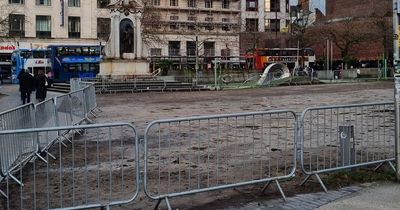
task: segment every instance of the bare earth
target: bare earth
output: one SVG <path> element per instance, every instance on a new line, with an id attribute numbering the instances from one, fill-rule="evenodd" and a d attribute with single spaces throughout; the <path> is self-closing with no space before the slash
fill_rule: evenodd
<path id="1" fill-rule="evenodd" d="M 293 118 L 287 115 L 278 115 L 260 120 L 262 125 L 273 130 L 268 132 L 278 141 L 266 145 L 262 135 L 266 132 L 263 127 L 251 126 L 245 119 L 238 123 L 228 119 L 201 124 L 180 124 L 176 127 L 169 125 L 166 132 L 150 133 L 157 141 L 157 136 L 179 134 L 179 136 L 169 136 L 166 142 L 160 137 L 157 142 L 149 142 L 149 181 L 151 194 L 175 192 L 183 189 L 234 183 L 237 180 L 253 180 L 261 177 L 278 176 L 288 174 L 293 166 L 293 136 Z M 308 107 L 316 106 L 393 101 L 393 82 L 371 82 L 361 83 L 280 87 L 255 89 L 196 92 L 175 92 L 97 95 L 98 107 L 102 110 L 95 119 L 96 123 L 125 122 L 133 123 L 141 140 L 148 124 L 155 120 L 182 117 L 240 113 L 292 109 L 298 114 Z M 97 196 L 107 197 L 108 184 L 119 187 L 114 195 L 121 197 L 120 190 L 125 188 L 123 198 L 128 198 L 134 193 L 134 155 L 130 156 L 135 148 L 127 130 L 112 130 L 112 143 L 107 144 L 110 128 L 89 131 L 73 140 L 74 144 L 64 148 L 58 143 L 49 151 L 58 158 L 62 152 L 62 159 L 52 160 L 46 157 L 50 162 L 49 167 L 39 161 L 30 164 L 22 171 L 25 186 L 20 194 L 19 186 L 12 182 L 9 193 L 14 197 L 9 205 L 18 209 L 20 197 L 25 208 L 30 207 L 33 199 L 38 199 L 38 209 L 45 208 L 41 205 L 57 206 L 60 202 L 58 195 L 63 194 L 66 203 L 71 202 L 80 203 L 85 197 L 81 194 L 93 195 L 100 192 Z M 261 191 L 263 184 L 250 186 L 174 198 L 170 199 L 173 209 L 221 209 L 238 206 L 250 202 L 281 197 L 273 183 L 263 195 Z M 303 193 L 321 191 L 320 186 L 315 182 L 307 183 L 306 187 L 300 187 L 299 183 L 304 176 L 296 170 L 296 177 L 289 181 L 280 184 L 287 196 Z M 153 209 L 156 202 L 144 196 L 142 184 L 137 202 L 126 206 L 115 207 L 112 209 Z M 191 142 L 192 134 L 198 131 L 198 142 Z M 32 198 L 33 187 L 36 187 L 36 198 Z M 119 183 L 122 170 L 124 183 Z M 8 204 L 0 201 L 0 209 Z M 140 156 L 143 157 L 143 148 L 140 146 Z M 141 171 L 143 175 L 143 161 L 141 157 Z M 61 164 L 63 173 L 57 171 Z M 243 138 L 237 142 L 234 136 Z M 165 210 L 165 201 L 160 206 Z M 46 203 L 46 198 L 50 198 L 50 204 Z M 268 162 L 271 168 L 264 168 Z M 286 135 L 279 134 L 285 130 Z M 202 132 L 208 132 L 208 137 Z M 5 183 L 0 188 L 5 189 Z"/>
<path id="2" fill-rule="evenodd" d="M 254 89 L 199 92 L 148 93 L 105 95 L 97 95 L 98 105 L 104 112 L 99 115 L 97 122 L 102 123 L 120 121 L 133 123 L 139 132 L 140 138 L 142 138 L 145 127 L 154 120 L 181 117 L 210 115 L 290 109 L 300 113 L 307 107 L 346 104 L 353 104 L 373 102 L 393 101 L 393 82 L 374 82 L 372 83 L 361 83 L 282 87 Z M 260 192 L 263 185 L 219 191 L 171 199 L 173 208 L 186 209 L 220 209 L 241 204 L 246 202 L 272 198 L 280 196 L 277 190 L 274 186 L 264 195 Z M 296 172 L 297 176 L 291 181 L 282 184 L 284 191 L 288 196 L 296 194 L 322 190 L 318 184 L 311 182 L 305 187 L 298 186 L 303 176 Z M 124 209 L 142 209 L 153 208 L 155 203 L 140 194 L 140 202 Z"/>

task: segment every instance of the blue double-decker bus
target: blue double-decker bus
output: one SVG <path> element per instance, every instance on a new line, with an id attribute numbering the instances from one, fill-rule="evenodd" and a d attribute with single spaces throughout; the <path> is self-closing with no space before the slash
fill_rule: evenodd
<path id="1" fill-rule="evenodd" d="M 40 71 L 47 73 L 51 72 L 51 55 L 49 49 L 20 49 L 13 51 L 11 58 L 11 80 L 13 84 L 17 84 L 19 82 L 17 78 L 20 72 L 24 69 L 29 70 L 31 74 L 36 75 Z"/>
<path id="2" fill-rule="evenodd" d="M 70 78 L 94 78 L 98 74 L 100 69 L 101 53 L 101 46 L 97 45 L 97 46 L 62 45 L 51 45 L 47 47 L 51 53 L 51 61 L 53 73 L 53 77 L 55 82 L 65 82 L 70 80 Z"/>

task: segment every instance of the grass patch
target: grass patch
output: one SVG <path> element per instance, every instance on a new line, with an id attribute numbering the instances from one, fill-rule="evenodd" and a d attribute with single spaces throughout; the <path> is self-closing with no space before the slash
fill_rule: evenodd
<path id="1" fill-rule="evenodd" d="M 343 171 L 330 174 L 326 174 L 323 178 L 323 180 L 328 186 L 333 187 L 341 187 L 346 186 L 363 183 L 367 183 L 381 181 L 394 181 L 396 180 L 396 176 L 393 170 L 384 170 L 378 171 L 376 172 L 370 169 L 366 169 L 364 168 L 362 169 L 355 169 L 351 171 Z"/>

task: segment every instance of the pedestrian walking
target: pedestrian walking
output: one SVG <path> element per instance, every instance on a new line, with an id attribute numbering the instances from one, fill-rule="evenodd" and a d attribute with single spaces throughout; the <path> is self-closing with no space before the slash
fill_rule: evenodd
<path id="1" fill-rule="evenodd" d="M 30 96 L 35 87 L 34 88 L 35 84 L 34 78 L 29 72 L 29 70 L 23 70 L 25 71 L 21 71 L 21 72 L 18 76 L 20 88 L 19 89 L 21 93 L 21 99 L 23 104 L 30 103 Z"/>
<path id="2" fill-rule="evenodd" d="M 48 86 L 47 78 L 44 72 L 43 71 L 39 71 L 37 76 L 35 78 L 36 97 L 36 99 L 40 102 L 44 101 L 47 95 L 47 84 Z"/>
<path id="3" fill-rule="evenodd" d="M 3 85 L 3 72 L 1 66 L 0 67 L 0 85 Z"/>

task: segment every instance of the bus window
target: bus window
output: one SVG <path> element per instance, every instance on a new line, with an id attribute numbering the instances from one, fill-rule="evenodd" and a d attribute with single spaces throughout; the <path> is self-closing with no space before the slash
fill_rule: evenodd
<path id="1" fill-rule="evenodd" d="M 33 51 L 32 54 L 33 54 L 33 58 L 45 58 L 45 51 Z"/>
<path id="2" fill-rule="evenodd" d="M 24 51 L 19 54 L 21 54 L 21 58 L 22 57 L 25 59 L 33 57 L 32 56 L 32 52 L 28 51 Z"/>
<path id="3" fill-rule="evenodd" d="M 91 54 L 89 52 L 89 47 L 82 47 L 82 55 L 86 56 Z"/>
<path id="4" fill-rule="evenodd" d="M 46 52 L 46 58 L 51 58 L 51 51 L 49 50 L 47 51 Z"/>
<path id="5" fill-rule="evenodd" d="M 89 72 L 90 70 L 89 63 L 85 63 L 83 64 L 82 65 L 82 71 L 85 72 Z"/>
<path id="6" fill-rule="evenodd" d="M 99 65 L 100 64 L 90 64 L 90 72 L 95 72 L 97 75 L 99 72 L 99 68 L 100 70 Z"/>

